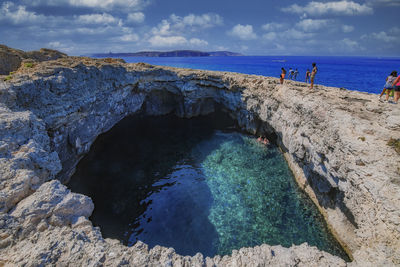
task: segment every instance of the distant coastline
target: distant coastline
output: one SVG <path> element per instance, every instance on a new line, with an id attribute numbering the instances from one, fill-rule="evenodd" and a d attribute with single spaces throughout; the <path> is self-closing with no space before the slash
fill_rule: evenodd
<path id="1" fill-rule="evenodd" d="M 222 51 L 206 52 L 191 50 L 176 50 L 172 51 L 168 51 L 164 52 L 160 51 L 145 51 L 130 53 L 111 53 L 113 52 L 105 53 L 99 53 L 93 54 L 90 56 L 97 57 L 199 57 L 222 56 L 243 56 L 242 54 L 234 52 L 226 51 Z"/>

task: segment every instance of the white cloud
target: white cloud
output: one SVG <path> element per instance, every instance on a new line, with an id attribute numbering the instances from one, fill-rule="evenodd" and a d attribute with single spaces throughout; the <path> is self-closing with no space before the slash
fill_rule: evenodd
<path id="1" fill-rule="evenodd" d="M 347 1 L 323 2 L 316 2 L 312 1 L 305 6 L 301 6 L 294 4 L 288 7 L 282 9 L 282 11 L 289 13 L 301 14 L 305 14 L 313 16 L 321 16 L 330 14 L 337 15 L 351 16 L 354 15 L 364 15 L 373 13 L 373 9 L 365 4 L 359 4 L 355 2 L 351 1 Z"/>
<path id="2" fill-rule="evenodd" d="M 392 36 L 383 31 L 382 31 L 378 33 L 374 33 L 370 34 L 370 37 L 377 40 L 385 42 L 393 42 L 397 40 L 398 38 L 399 37 Z"/>
<path id="3" fill-rule="evenodd" d="M 389 28 L 389 33 L 395 35 L 400 35 L 400 28 L 398 27 L 394 27 L 390 29 Z"/>
<path id="4" fill-rule="evenodd" d="M 86 7 L 98 9 L 105 9 L 109 10 L 114 8 L 118 8 L 122 11 L 130 12 L 134 10 L 140 10 L 144 8 L 149 2 L 149 0 L 24 0 L 22 1 L 28 5 L 35 6 L 41 5 L 44 6 L 64 6 L 66 5 L 80 7 Z"/>
<path id="5" fill-rule="evenodd" d="M 78 28 L 71 30 L 72 35 L 74 32 L 77 33 L 87 35 L 101 35 L 109 31 L 106 29 L 110 29 L 107 27 L 98 28 L 88 27 L 80 27 L 82 28 Z"/>
<path id="6" fill-rule="evenodd" d="M 111 8 L 117 6 L 128 8 L 140 6 L 141 2 L 140 0 L 69 0 L 68 3 L 74 6 L 92 7 Z"/>
<path id="7" fill-rule="evenodd" d="M 216 46 L 215 49 L 217 51 L 225 51 L 230 49 L 226 46 Z"/>
<path id="8" fill-rule="evenodd" d="M 308 42 L 312 42 L 316 34 L 312 32 L 324 27 L 326 27 L 329 21 L 330 20 L 317 20 L 305 19 L 307 20 L 302 20 L 293 27 L 290 28 L 286 25 L 281 26 L 277 27 L 268 25 L 265 29 L 280 29 L 276 31 L 270 31 L 262 35 L 263 40 L 268 41 L 265 44 L 269 46 L 269 47 L 274 46 L 274 51 L 280 47 L 282 43 L 289 43 L 298 47 L 304 46 Z"/>
<path id="9" fill-rule="evenodd" d="M 188 41 L 187 40 L 185 37 L 181 36 L 159 36 L 158 35 L 151 37 L 148 41 L 150 42 L 151 46 L 156 47 L 170 47 L 177 46 L 186 45 Z"/>
<path id="10" fill-rule="evenodd" d="M 361 50 L 364 48 L 360 47 L 360 46 L 358 42 L 347 38 L 345 38 L 340 41 L 339 42 L 339 47 L 346 51 L 350 51 Z"/>
<path id="11" fill-rule="evenodd" d="M 354 26 L 348 25 L 342 25 L 342 31 L 345 33 L 349 33 L 354 31 Z"/>
<path id="12" fill-rule="evenodd" d="M 398 0 L 367 0 L 367 3 L 370 5 L 376 5 L 380 6 L 378 5 L 389 6 L 400 6 L 400 1 Z"/>
<path id="13" fill-rule="evenodd" d="M 390 44 L 397 43 L 395 44 L 400 43 L 400 28 L 396 27 L 393 27 L 387 31 L 375 32 L 361 36 L 361 39 L 364 40 L 375 40 L 386 43 Z"/>
<path id="14" fill-rule="evenodd" d="M 27 11 L 25 6 L 17 5 L 11 2 L 6 2 L 1 5 L 0 12 L 0 21 L 4 20 L 9 22 L 15 25 L 27 23 L 40 23 L 44 21 L 45 21 L 46 17 L 42 15 L 38 15 L 34 12 Z"/>
<path id="15" fill-rule="evenodd" d="M 276 40 L 278 35 L 277 34 L 276 32 L 271 32 L 267 33 L 262 36 L 263 38 L 264 39 L 270 41 Z"/>
<path id="16" fill-rule="evenodd" d="M 152 47 L 203 47 L 208 46 L 208 42 L 204 40 L 196 38 L 192 38 L 189 40 L 183 36 L 161 36 L 155 35 L 157 36 L 153 36 L 148 40 Z"/>
<path id="17" fill-rule="evenodd" d="M 53 41 L 55 42 L 50 42 L 45 46 L 47 47 L 61 51 L 63 51 L 65 53 L 69 53 L 75 49 L 75 47 L 68 44 L 62 43 L 58 41 Z"/>
<path id="18" fill-rule="evenodd" d="M 281 23 L 277 23 L 271 22 L 273 23 L 269 23 L 262 25 L 262 29 L 266 31 L 275 31 L 280 30 L 286 27 L 286 25 Z"/>
<path id="19" fill-rule="evenodd" d="M 208 46 L 208 42 L 207 41 L 196 38 L 191 38 L 193 39 L 190 39 L 189 43 L 194 46 L 205 47 L 203 46 Z"/>
<path id="20" fill-rule="evenodd" d="M 120 39 L 121 41 L 128 42 L 134 42 L 139 40 L 139 36 L 136 34 L 130 33 L 132 34 L 126 34 L 121 36 Z"/>
<path id="21" fill-rule="evenodd" d="M 193 32 L 199 30 L 213 27 L 222 25 L 223 21 L 222 17 L 216 14 L 210 13 L 199 15 L 190 14 L 183 17 L 173 14 L 167 19 L 162 20 L 156 27 L 153 27 L 152 31 L 153 35 L 160 35 L 164 36 L 181 35 L 191 31 Z"/>
<path id="22" fill-rule="evenodd" d="M 144 13 L 140 12 L 136 12 L 134 13 L 130 13 L 127 17 L 127 22 L 130 23 L 140 23 L 144 22 L 145 18 L 145 17 Z"/>
<path id="23" fill-rule="evenodd" d="M 233 27 L 229 34 L 242 40 L 252 40 L 257 38 L 257 35 L 253 32 L 253 28 L 252 25 L 245 25 L 237 24 L 237 25 Z"/>
<path id="24" fill-rule="evenodd" d="M 302 30 L 307 32 L 311 32 L 319 30 L 327 26 L 329 22 L 329 20 L 323 19 L 304 19 L 297 23 L 296 26 L 297 27 Z"/>
<path id="25" fill-rule="evenodd" d="M 207 28 L 215 26 L 218 26 L 223 24 L 223 19 L 217 14 L 210 13 L 206 14 L 198 15 L 190 14 L 182 18 L 180 18 L 177 16 L 175 16 L 175 19 L 182 20 L 182 21 L 185 25 L 192 26 L 198 26 L 203 28 Z"/>
<path id="26" fill-rule="evenodd" d="M 155 26 L 152 30 L 152 33 L 155 35 L 161 35 L 165 36 L 168 35 L 172 35 L 173 33 L 171 25 L 169 21 L 167 20 L 162 20 L 156 28 Z"/>
<path id="27" fill-rule="evenodd" d="M 62 45 L 59 41 L 55 41 L 53 42 L 49 42 L 48 45 L 50 48 L 58 49 L 58 48 L 62 47 Z"/>
<path id="28" fill-rule="evenodd" d="M 95 14 L 85 15 L 81 15 L 77 17 L 77 21 L 81 23 L 88 24 L 111 24 L 116 23 L 119 21 L 111 15 L 106 13 L 102 13 L 104 14 Z"/>
<path id="29" fill-rule="evenodd" d="M 296 40 L 309 39 L 311 38 L 315 35 L 312 33 L 307 33 L 300 31 L 299 31 L 295 29 L 290 29 L 288 30 L 287 30 L 281 34 L 284 37 L 288 39 L 298 39 Z"/>

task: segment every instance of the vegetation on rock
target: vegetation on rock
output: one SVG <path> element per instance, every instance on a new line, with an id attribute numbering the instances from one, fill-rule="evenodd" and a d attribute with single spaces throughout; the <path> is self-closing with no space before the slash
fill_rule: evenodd
<path id="1" fill-rule="evenodd" d="M 390 138 L 390 139 L 387 144 L 389 146 L 393 147 L 398 154 L 400 154 L 400 139 L 398 139 Z"/>

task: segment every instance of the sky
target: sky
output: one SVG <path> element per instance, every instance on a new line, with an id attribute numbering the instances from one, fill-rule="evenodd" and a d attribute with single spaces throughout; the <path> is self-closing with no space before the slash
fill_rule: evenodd
<path id="1" fill-rule="evenodd" d="M 224 0 L 203 0 L 199 1 L 185 0 L 20 0 L 6 1 L 0 0 L 0 44 L 28 51 L 44 48 L 56 49 L 71 55 L 87 55 L 93 53 L 153 51 L 167 51 L 181 49 L 187 49 L 205 51 L 218 51 L 225 50 L 250 55 L 305 55 L 338 56 L 400 56 L 400 0 L 354 0 L 332 1 L 318 0 L 314 1 L 286 0 L 248 0 L 244 1 Z"/>

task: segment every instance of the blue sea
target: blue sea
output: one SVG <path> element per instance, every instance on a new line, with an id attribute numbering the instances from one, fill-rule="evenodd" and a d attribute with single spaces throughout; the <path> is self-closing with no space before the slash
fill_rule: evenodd
<path id="1" fill-rule="evenodd" d="M 155 65 L 169 66 L 183 68 L 224 71 L 234 72 L 267 76 L 274 77 L 279 77 L 282 67 L 289 71 L 289 68 L 298 69 L 299 73 L 297 77 L 297 81 L 304 81 L 306 70 L 312 68 L 311 64 L 316 61 L 319 70 L 315 80 L 316 84 L 372 93 L 380 93 L 385 83 L 386 77 L 394 70 L 400 71 L 400 58 L 360 57 L 332 57 L 286 56 L 243 56 L 239 57 L 123 57 L 125 61 L 130 63 L 143 62 Z"/>

